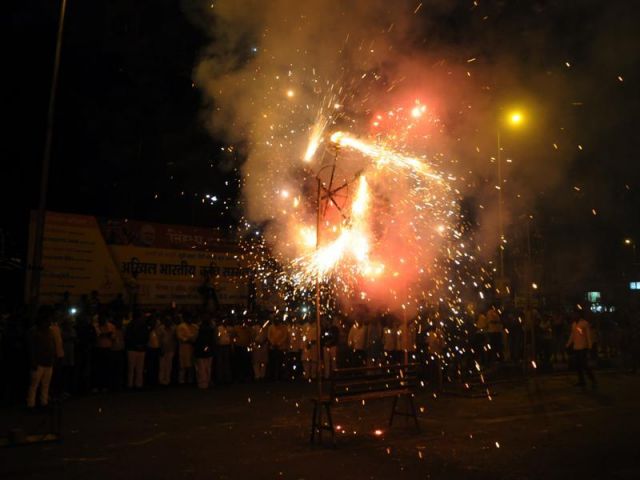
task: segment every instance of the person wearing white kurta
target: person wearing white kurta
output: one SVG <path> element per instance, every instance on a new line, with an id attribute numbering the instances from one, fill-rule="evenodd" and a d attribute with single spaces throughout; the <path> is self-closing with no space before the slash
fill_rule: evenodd
<path id="1" fill-rule="evenodd" d="M 397 349 L 397 337 L 396 330 L 392 324 L 389 324 L 384 326 L 383 333 L 382 341 L 383 343 L 383 347 L 387 361 L 393 363 L 395 360 L 395 353 Z"/>
<path id="2" fill-rule="evenodd" d="M 299 371 L 302 367 L 302 353 L 305 347 L 303 338 L 304 334 L 302 325 L 298 322 L 293 321 L 287 325 L 290 339 L 288 357 L 289 355 L 288 363 L 290 370 L 290 374 L 292 378 L 296 378 L 303 374 Z"/>
<path id="3" fill-rule="evenodd" d="M 158 380 L 159 384 L 163 386 L 168 386 L 171 381 L 172 366 L 176 348 L 175 327 L 170 317 L 166 317 L 161 324 L 157 327 L 156 332 L 160 345 L 159 377 Z"/>
<path id="4" fill-rule="evenodd" d="M 194 380 L 194 360 L 193 356 L 194 352 L 194 348 L 193 344 L 197 338 L 198 332 L 198 326 L 189 319 L 180 323 L 176 329 L 176 334 L 179 344 L 179 383 L 183 384 L 185 381 L 191 384 Z"/>
<path id="5" fill-rule="evenodd" d="M 348 344 L 349 348 L 352 352 L 352 367 L 360 367 L 366 365 L 366 326 L 361 322 L 355 322 L 351 328 L 348 335 Z"/>
<path id="6" fill-rule="evenodd" d="M 415 321 L 407 321 L 401 322 L 398 337 L 398 349 L 402 352 L 404 357 L 402 360 L 403 364 L 405 362 L 411 363 L 417 361 L 416 352 L 416 325 Z"/>
<path id="7" fill-rule="evenodd" d="M 266 375 L 268 360 L 267 329 L 262 326 L 264 325 L 257 323 L 252 326 L 252 342 L 251 353 L 254 376 L 255 380 L 263 380 Z"/>
<path id="8" fill-rule="evenodd" d="M 306 378 L 316 378 L 317 370 L 317 356 L 318 352 L 317 347 L 317 330 L 315 322 L 311 320 L 304 324 L 302 329 L 303 335 L 302 339 L 304 346 L 302 357 L 304 372 Z"/>

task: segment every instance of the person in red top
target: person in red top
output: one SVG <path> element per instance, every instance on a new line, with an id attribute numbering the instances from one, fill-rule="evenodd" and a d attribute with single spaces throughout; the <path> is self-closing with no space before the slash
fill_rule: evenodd
<path id="1" fill-rule="evenodd" d="M 591 328 L 589 324 L 582 315 L 582 312 L 575 312 L 574 319 L 571 328 L 571 333 L 566 345 L 567 348 L 571 348 L 575 356 L 575 360 L 578 377 L 578 382 L 576 386 L 584 387 L 586 383 L 584 377 L 585 373 L 591 382 L 594 389 L 597 384 L 593 373 L 588 363 L 589 353 L 592 347 L 592 341 Z"/>

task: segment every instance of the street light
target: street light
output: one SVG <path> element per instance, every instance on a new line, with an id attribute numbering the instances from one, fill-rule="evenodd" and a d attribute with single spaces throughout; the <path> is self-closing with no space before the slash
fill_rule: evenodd
<path id="1" fill-rule="evenodd" d="M 625 246 L 629 246 L 632 248 L 633 262 L 634 266 L 636 263 L 636 244 L 633 238 L 625 238 L 624 241 Z"/>
<path id="2" fill-rule="evenodd" d="M 516 128 L 522 125 L 525 120 L 524 114 L 519 110 L 512 110 L 503 118 L 498 122 L 497 133 L 497 163 L 498 185 L 498 203 L 499 237 L 499 269 L 500 287 L 501 293 L 506 286 L 506 282 L 504 274 L 504 247 L 505 243 L 503 213 L 503 196 L 502 189 L 503 185 L 502 166 L 501 152 L 502 148 L 501 143 L 501 126 L 504 125 L 511 128 Z"/>

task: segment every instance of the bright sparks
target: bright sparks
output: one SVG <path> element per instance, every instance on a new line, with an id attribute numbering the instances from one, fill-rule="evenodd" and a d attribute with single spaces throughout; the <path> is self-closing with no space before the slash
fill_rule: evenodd
<path id="1" fill-rule="evenodd" d="M 355 150 L 372 159 L 378 167 L 389 165 L 406 169 L 435 180 L 442 181 L 441 176 L 431 172 L 429 166 L 417 158 L 403 155 L 386 148 L 383 146 L 373 144 L 353 137 L 343 132 L 338 131 L 332 134 L 330 138 L 331 142 Z"/>

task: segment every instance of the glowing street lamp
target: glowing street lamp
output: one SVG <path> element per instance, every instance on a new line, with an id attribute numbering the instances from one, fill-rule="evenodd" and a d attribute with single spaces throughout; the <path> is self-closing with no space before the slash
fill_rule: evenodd
<path id="1" fill-rule="evenodd" d="M 497 161 L 498 187 L 499 245 L 499 274 L 501 285 L 501 294 L 506 285 L 504 273 L 504 255 L 505 241 L 503 215 L 503 196 L 502 189 L 503 185 L 501 152 L 502 148 L 501 143 L 501 130 L 502 124 L 512 128 L 519 127 L 523 124 L 525 117 L 523 113 L 519 110 L 513 110 L 508 113 L 505 118 L 500 121 L 497 128 Z"/>
<path id="2" fill-rule="evenodd" d="M 625 238 L 624 240 L 624 244 L 625 246 L 629 246 L 632 248 L 633 260 L 633 264 L 636 264 L 636 244 L 633 238 Z"/>
<path id="3" fill-rule="evenodd" d="M 511 125 L 516 126 L 520 125 L 524 120 L 524 118 L 523 114 L 519 111 L 514 111 L 509 114 L 509 121 Z"/>

